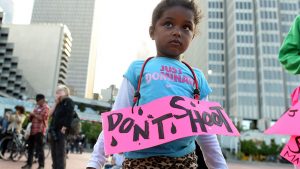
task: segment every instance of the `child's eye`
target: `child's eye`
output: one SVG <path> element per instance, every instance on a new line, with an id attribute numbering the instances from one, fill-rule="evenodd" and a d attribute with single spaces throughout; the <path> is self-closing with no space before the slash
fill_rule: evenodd
<path id="1" fill-rule="evenodd" d="M 171 22 L 167 22 L 163 25 L 168 28 L 174 27 L 173 26 L 173 24 Z"/>
<path id="2" fill-rule="evenodd" d="M 190 30 L 191 32 L 192 28 L 192 27 L 188 25 L 185 25 L 183 28 L 186 30 Z"/>

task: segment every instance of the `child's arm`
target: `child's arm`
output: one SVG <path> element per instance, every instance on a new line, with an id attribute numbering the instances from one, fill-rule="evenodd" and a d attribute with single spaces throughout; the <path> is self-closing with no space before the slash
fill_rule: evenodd
<path id="1" fill-rule="evenodd" d="M 117 96 L 114 104 L 112 108 L 112 110 L 115 110 L 128 107 L 132 105 L 133 101 L 134 88 L 129 81 L 125 78 L 124 78 Z M 98 138 L 97 142 L 94 147 L 92 154 L 87 166 L 87 169 L 97 169 L 101 168 L 104 164 L 105 163 L 104 144 L 104 140 L 103 133 L 101 132 Z"/>
<path id="2" fill-rule="evenodd" d="M 196 139 L 197 144 L 200 146 L 202 151 L 203 151 L 203 155 L 207 166 L 209 169 L 228 169 L 226 162 L 223 155 L 218 141 L 216 135 L 199 135 Z"/>
<path id="3" fill-rule="evenodd" d="M 223 155 L 217 138 L 216 135 L 199 135 L 196 139 L 197 144 L 201 147 L 205 161 L 206 164 L 209 169 L 228 169 L 225 159 Z M 208 100 L 208 97 L 206 97 L 201 100 Z"/>

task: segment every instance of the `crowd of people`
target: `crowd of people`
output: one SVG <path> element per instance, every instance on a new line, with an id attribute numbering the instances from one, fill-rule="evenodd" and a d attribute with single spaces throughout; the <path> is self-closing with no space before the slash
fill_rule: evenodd
<path id="1" fill-rule="evenodd" d="M 44 150 L 45 138 L 47 138 L 50 143 L 52 162 L 52 168 L 57 169 L 66 169 L 66 153 L 68 149 L 67 144 L 67 139 L 70 146 L 71 152 L 75 151 L 81 153 L 85 142 L 85 135 L 80 135 L 72 136 L 68 134 L 71 129 L 71 125 L 75 111 L 74 110 L 74 103 L 70 97 L 70 92 L 67 86 L 63 85 L 59 85 L 56 91 L 55 104 L 50 108 L 47 103 L 44 94 L 36 94 L 36 105 L 33 111 L 28 116 L 29 123 L 23 133 L 21 133 L 23 127 L 23 123 L 26 118 L 24 106 L 15 106 L 15 114 L 11 111 L 6 111 L 0 121 L 0 130 L 1 128 L 0 139 L 11 133 L 24 134 L 28 145 L 28 155 L 26 163 L 21 169 L 31 169 L 32 167 L 34 154 L 38 159 L 38 169 L 43 169 L 45 166 L 45 159 Z M 6 147 L 2 148 L 1 153 L 6 150 Z"/>

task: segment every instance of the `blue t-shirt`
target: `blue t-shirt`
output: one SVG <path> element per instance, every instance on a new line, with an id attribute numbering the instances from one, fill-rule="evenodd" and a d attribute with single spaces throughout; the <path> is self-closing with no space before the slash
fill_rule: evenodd
<path id="1" fill-rule="evenodd" d="M 148 62 L 145 67 L 140 88 L 141 97 L 139 101 L 139 105 L 145 104 L 154 100 L 167 96 L 184 96 L 188 97 L 193 98 L 194 82 L 192 73 L 188 67 L 184 64 L 178 60 L 164 57 L 155 57 Z M 153 156 L 158 156 L 181 157 L 187 155 L 195 150 L 195 140 L 196 136 L 193 136 L 180 139 L 167 143 L 150 148 L 145 149 L 136 151 L 128 152 L 124 153 L 126 158 L 145 158 Z M 136 90 L 141 69 L 144 61 L 134 61 L 130 66 L 124 76 L 126 78 L 129 80 Z M 207 82 L 202 72 L 198 69 L 193 68 L 198 80 L 199 87 L 200 93 L 200 99 L 204 98 L 211 92 L 211 88 L 209 87 Z"/>

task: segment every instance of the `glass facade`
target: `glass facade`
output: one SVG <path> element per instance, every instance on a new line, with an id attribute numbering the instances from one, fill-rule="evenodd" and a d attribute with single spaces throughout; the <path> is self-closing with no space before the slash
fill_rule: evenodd
<path id="1" fill-rule="evenodd" d="M 224 105 L 231 118 L 233 116 L 239 119 L 255 120 L 262 119 L 276 120 L 284 111 L 289 105 L 290 100 L 289 96 L 293 89 L 299 85 L 300 77 L 288 74 L 283 70 L 281 65 L 278 60 L 278 53 L 281 43 L 289 30 L 292 22 L 300 11 L 300 0 L 237 0 L 233 1 L 219 0 L 207 0 L 208 6 L 208 55 L 209 75 L 208 80 L 213 89 L 210 100 L 217 101 Z"/>
<path id="2" fill-rule="evenodd" d="M 208 49 L 209 47 L 208 54 L 208 68 L 209 72 L 208 77 L 208 82 L 212 88 L 213 92 L 210 96 L 210 100 L 217 101 L 223 106 L 225 106 L 225 98 L 226 94 L 225 87 L 225 34 L 225 21 L 224 4 L 223 0 L 209 0 L 208 3 L 209 10 L 208 15 Z"/>

